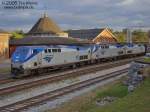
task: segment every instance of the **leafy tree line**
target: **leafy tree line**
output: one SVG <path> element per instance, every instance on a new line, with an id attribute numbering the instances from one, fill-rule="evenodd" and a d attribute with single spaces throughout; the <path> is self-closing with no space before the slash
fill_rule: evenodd
<path id="1" fill-rule="evenodd" d="M 147 32 L 140 30 L 134 30 L 132 33 L 132 41 L 135 42 L 148 42 L 148 40 L 150 37 L 150 31 L 148 32 Z M 123 30 L 124 31 L 117 31 L 113 32 L 115 36 L 116 36 L 118 41 L 121 42 L 126 42 L 127 32 Z"/>
<path id="2" fill-rule="evenodd" d="M 20 39 L 24 37 L 25 35 L 25 33 L 21 30 L 15 30 L 17 31 L 13 31 L 12 34 L 12 39 Z"/>
<path id="3" fill-rule="evenodd" d="M 148 40 L 150 37 L 150 31 L 148 32 L 147 32 L 140 30 L 134 30 L 132 33 L 132 41 L 135 42 L 148 42 Z M 120 31 L 113 31 L 113 29 L 110 29 L 117 38 L 118 42 L 126 42 L 126 38 L 127 34 L 126 30 Z M 18 39 L 22 39 L 21 38 L 25 37 L 25 33 L 21 30 L 17 30 L 13 32 L 12 33 L 12 38 Z"/>

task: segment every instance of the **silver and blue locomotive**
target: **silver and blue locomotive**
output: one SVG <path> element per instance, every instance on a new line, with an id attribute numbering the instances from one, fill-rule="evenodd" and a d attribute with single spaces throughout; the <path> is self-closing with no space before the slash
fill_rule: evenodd
<path id="1" fill-rule="evenodd" d="M 91 63 L 96 61 L 99 60 L 107 58 L 115 58 L 124 56 L 133 55 L 143 54 L 145 51 L 145 47 L 142 45 L 136 45 L 132 44 L 128 45 L 103 45 L 94 44 L 90 45 L 59 45 L 41 46 L 43 45 L 35 46 L 21 46 L 17 47 L 11 57 L 11 73 L 13 77 L 23 76 L 28 75 L 35 73 L 39 73 L 41 71 L 49 69 L 61 68 L 65 66 L 70 66 L 75 67 L 82 63 Z"/>

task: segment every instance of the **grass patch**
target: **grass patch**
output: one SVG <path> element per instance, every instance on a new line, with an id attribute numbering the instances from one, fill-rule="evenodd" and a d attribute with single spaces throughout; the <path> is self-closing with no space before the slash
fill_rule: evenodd
<path id="1" fill-rule="evenodd" d="M 145 62 L 150 62 L 150 58 L 147 57 L 145 58 L 144 59 Z"/>
<path id="2" fill-rule="evenodd" d="M 99 98 L 107 96 L 112 96 L 116 97 L 121 98 L 127 95 L 128 94 L 128 90 L 126 85 L 125 87 L 124 85 L 120 83 L 118 84 L 117 84 L 109 88 L 108 88 L 105 90 L 101 92 L 101 91 L 97 93 L 97 98 Z"/>
<path id="3" fill-rule="evenodd" d="M 150 112 L 150 78 L 149 78 L 145 80 L 142 85 L 137 88 L 133 93 L 129 94 L 126 96 L 119 99 L 115 101 L 110 104 L 103 107 L 99 107 L 94 105 L 89 109 L 84 112 Z"/>
<path id="4" fill-rule="evenodd" d="M 75 98 L 75 99 L 69 102 L 68 102 L 60 107 L 59 108 L 48 111 L 46 112 L 150 112 L 150 78 L 147 78 L 140 86 L 136 88 L 134 92 L 129 94 L 127 92 L 127 87 L 126 87 L 119 82 L 113 83 L 111 85 L 107 85 L 103 87 L 98 88 L 95 90 L 89 93 L 79 97 L 80 98 Z M 96 105 L 96 100 L 106 96 L 111 96 L 118 97 L 115 101 L 109 104 L 102 107 Z"/>

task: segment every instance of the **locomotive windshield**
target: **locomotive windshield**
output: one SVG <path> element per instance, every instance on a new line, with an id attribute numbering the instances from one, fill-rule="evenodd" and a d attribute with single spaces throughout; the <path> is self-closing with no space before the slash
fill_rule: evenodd
<path id="1" fill-rule="evenodd" d="M 15 62 L 21 62 L 25 61 L 28 57 L 29 51 L 30 49 L 26 47 L 17 47 L 12 56 L 12 61 Z"/>
<path id="2" fill-rule="evenodd" d="M 17 54 L 27 54 L 29 50 L 29 49 L 22 47 L 18 48 L 20 47 L 18 47 L 15 52 Z"/>

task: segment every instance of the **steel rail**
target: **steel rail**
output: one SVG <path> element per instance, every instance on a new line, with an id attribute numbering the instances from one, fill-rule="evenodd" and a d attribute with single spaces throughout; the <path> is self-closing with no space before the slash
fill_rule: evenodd
<path id="1" fill-rule="evenodd" d="M 39 86 L 46 84 L 55 82 L 66 79 L 80 76 L 90 74 L 88 73 L 92 73 L 98 71 L 104 70 L 106 69 L 115 67 L 123 65 L 129 63 L 129 61 L 121 61 L 114 63 L 110 64 L 109 62 L 109 64 L 101 65 L 90 66 L 78 69 L 73 70 L 68 72 L 58 74 L 51 76 L 52 77 L 42 79 L 29 82 L 28 82 L 21 84 L 14 85 L 4 88 L 0 89 L 0 94 L 1 96 L 16 92 L 26 89 L 27 89 Z"/>
<path id="2" fill-rule="evenodd" d="M 62 96 L 72 92 L 75 91 L 82 89 L 89 86 L 100 82 L 103 81 L 119 76 L 127 72 L 128 71 L 127 67 L 126 69 L 124 69 L 110 73 L 106 74 L 102 76 L 98 76 L 84 81 L 73 84 L 65 87 L 61 88 L 45 93 L 41 95 L 36 96 L 28 99 L 16 102 L 16 103 L 1 107 L 0 108 L 1 112 L 15 112 L 23 110 L 36 105 L 46 101 L 52 100 L 60 96 Z"/>

